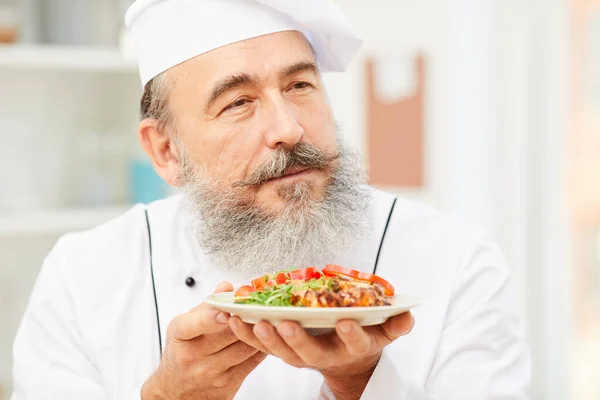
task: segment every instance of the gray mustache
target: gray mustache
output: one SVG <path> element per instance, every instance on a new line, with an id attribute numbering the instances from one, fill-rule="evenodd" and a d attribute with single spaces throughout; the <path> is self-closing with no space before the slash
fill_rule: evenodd
<path id="1" fill-rule="evenodd" d="M 302 167 L 322 170 L 327 168 L 332 162 L 340 157 L 339 153 L 329 154 L 322 151 L 317 147 L 309 143 L 302 142 L 297 144 L 292 148 L 282 147 L 274 152 L 272 156 L 255 170 L 248 179 L 236 182 L 232 185 L 234 188 L 241 187 L 249 187 L 263 184 L 272 179 L 280 178 L 285 175 L 293 168 Z"/>

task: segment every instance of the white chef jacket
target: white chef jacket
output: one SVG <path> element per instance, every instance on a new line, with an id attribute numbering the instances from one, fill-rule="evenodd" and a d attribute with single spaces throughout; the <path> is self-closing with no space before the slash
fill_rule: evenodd
<path id="1" fill-rule="evenodd" d="M 14 344 L 14 400 L 32 399 L 83 400 L 106 399 L 140 399 L 140 387 L 159 365 L 159 339 L 150 265 L 149 241 L 145 210 L 149 213 L 153 266 L 162 341 L 166 336 L 166 328 L 173 317 L 200 304 L 219 282 L 227 280 L 235 284 L 246 283 L 239 277 L 225 274 L 214 267 L 198 245 L 185 221 L 181 197 L 176 196 L 147 205 L 137 205 L 123 215 L 92 230 L 67 235 L 61 238 L 44 262 Z M 363 394 L 362 399 L 461 399 L 526 399 L 530 375 L 530 360 L 516 313 L 515 295 L 503 257 L 495 244 L 486 233 L 436 210 L 372 189 L 370 212 L 373 228 L 371 234 L 357 247 L 338 256 L 330 262 L 371 272 L 380 249 L 377 272 L 395 285 L 397 293 L 418 296 L 424 303 L 413 311 L 416 323 L 412 332 L 387 347 Z M 324 379 L 315 370 L 293 368 L 270 356 L 247 377 L 235 399 L 316 399 Z M 197 283 L 190 288 L 184 283 L 189 276 Z"/>

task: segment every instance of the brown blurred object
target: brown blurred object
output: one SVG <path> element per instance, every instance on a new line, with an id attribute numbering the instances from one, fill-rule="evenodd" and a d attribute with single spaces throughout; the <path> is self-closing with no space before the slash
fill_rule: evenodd
<path id="1" fill-rule="evenodd" d="M 371 183 L 389 187 L 424 187 L 424 102 L 425 80 L 425 61 L 423 56 L 418 56 L 415 61 L 417 72 L 417 89 L 415 93 L 396 102 L 384 102 L 377 95 L 375 79 L 375 64 L 374 60 L 368 60 L 366 65 L 367 81 L 367 124 L 369 167 L 369 179 Z"/>
<path id="2" fill-rule="evenodd" d="M 600 0 L 571 0 L 572 49 L 571 54 L 571 108 L 569 136 L 569 197 L 572 225 L 573 256 L 575 264 L 573 293 L 574 293 L 573 311 L 576 317 L 574 329 L 572 368 L 572 398 L 581 399 L 600 399 L 600 383 L 597 372 L 600 355 L 600 266 L 600 79 L 598 75 L 600 64 Z"/>
<path id="3" fill-rule="evenodd" d="M 17 41 L 18 33 L 16 28 L 12 27 L 4 27 L 0 26 L 0 43 L 14 43 Z"/>
<path id="4" fill-rule="evenodd" d="M 597 70 L 600 64 L 600 0 L 573 0 L 572 5 L 572 34 L 573 46 L 571 63 L 571 120 L 569 140 L 570 152 L 569 172 L 571 213 L 574 232 L 575 254 L 577 266 L 575 294 L 576 294 L 575 310 L 578 316 L 578 326 L 584 334 L 594 336 L 600 333 L 600 322 L 597 317 L 600 310 L 600 290 L 594 286 L 596 280 L 592 274 L 600 266 L 593 264 L 587 239 L 600 229 L 600 80 L 597 75 Z M 593 296 L 595 301 L 590 301 Z"/>
<path id="5" fill-rule="evenodd" d="M 16 4 L 3 4 L 1 0 L 0 1 L 0 43 L 4 44 L 9 43 L 13 43 L 17 41 L 18 31 L 18 14 Z"/>

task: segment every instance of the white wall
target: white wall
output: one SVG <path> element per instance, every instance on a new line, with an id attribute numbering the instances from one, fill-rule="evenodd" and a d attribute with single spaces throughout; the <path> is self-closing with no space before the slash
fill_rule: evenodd
<path id="1" fill-rule="evenodd" d="M 0 159 L 4 168 L 0 169 L 0 213 L 17 209 L 31 209 L 60 207 L 77 201 L 75 190 L 79 188 L 78 176 L 91 160 L 82 153 L 82 135 L 93 132 L 104 138 L 114 135 L 123 139 L 124 148 L 135 139 L 139 83 L 133 74 L 105 74 L 63 70 L 24 69 L 4 68 L 0 74 L 0 88 L 5 95 L 0 96 Z M 115 173 L 111 178 L 117 191 L 115 201 L 121 202 L 126 201 L 127 177 Z M 128 155 L 123 154 L 117 162 L 124 162 Z"/>
<path id="2" fill-rule="evenodd" d="M 426 100 L 426 187 L 419 191 L 399 191 L 400 194 L 458 213 L 482 225 L 494 234 L 507 258 L 516 287 L 520 310 L 534 358 L 533 398 L 562 400 L 568 398 L 567 345 L 570 329 L 570 270 L 564 201 L 564 180 L 566 99 L 568 22 L 567 0 L 529 0 L 369 1 L 338 0 L 365 39 L 365 48 L 361 55 L 406 54 L 419 49 L 428 56 Z M 349 139 L 364 148 L 364 71 L 359 61 L 353 65 L 346 76 L 329 78 L 332 101 Z"/>

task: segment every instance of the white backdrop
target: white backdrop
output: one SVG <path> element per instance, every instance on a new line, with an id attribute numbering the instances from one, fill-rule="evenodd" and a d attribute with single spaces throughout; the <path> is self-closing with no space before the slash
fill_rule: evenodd
<path id="1" fill-rule="evenodd" d="M 569 31 L 568 0 L 426 0 L 414 1 L 372 0 L 368 2 L 337 0 L 366 40 L 362 55 L 410 54 L 415 51 L 422 51 L 427 57 L 426 122 L 426 186 L 423 190 L 397 191 L 402 194 L 463 215 L 490 230 L 498 240 L 511 267 L 528 339 L 534 359 L 532 399 L 562 400 L 569 398 L 567 348 L 571 327 L 570 270 L 565 198 L 566 126 L 568 103 L 567 70 Z M 347 75 L 328 77 L 333 105 L 349 140 L 364 149 L 364 103 L 354 101 L 357 97 L 364 100 L 364 74 L 362 62 L 353 65 Z"/>

